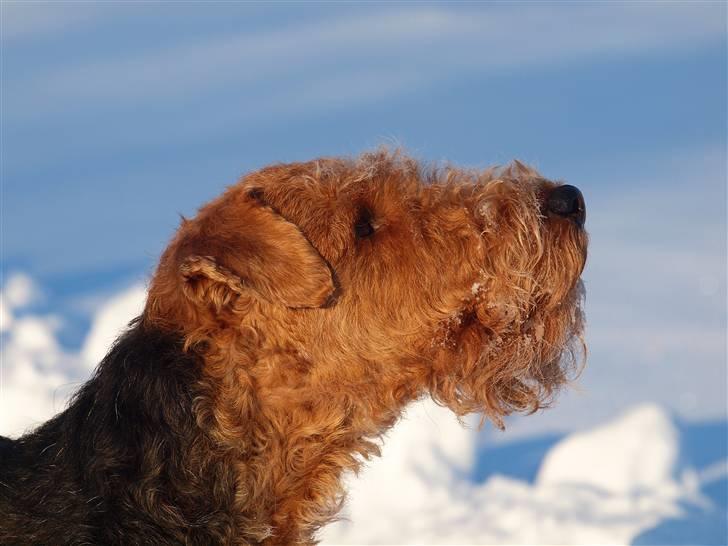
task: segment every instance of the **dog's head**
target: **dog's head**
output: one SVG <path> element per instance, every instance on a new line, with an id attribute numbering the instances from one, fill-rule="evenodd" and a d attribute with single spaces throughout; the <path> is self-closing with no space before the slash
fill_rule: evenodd
<path id="1" fill-rule="evenodd" d="M 328 159 L 266 168 L 246 177 L 183 224 L 162 259 L 150 289 L 146 319 L 183 332 L 190 348 L 196 347 L 219 367 L 246 368 L 269 397 L 290 396 L 306 390 L 360 396 L 364 404 L 398 406 L 426 392 L 460 414 L 480 410 L 495 420 L 513 410 L 536 409 L 567 379 L 567 369 L 580 357 L 582 324 L 580 275 L 586 259 L 587 236 L 583 228 L 585 203 L 577 189 L 553 184 L 519 163 L 505 169 L 480 172 L 449 168 L 427 169 L 397 154 L 375 153 L 353 160 Z"/>

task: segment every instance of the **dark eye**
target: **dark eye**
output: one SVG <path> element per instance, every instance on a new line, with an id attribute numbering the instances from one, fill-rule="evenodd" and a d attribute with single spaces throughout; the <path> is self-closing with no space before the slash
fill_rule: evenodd
<path id="1" fill-rule="evenodd" d="M 251 188 L 248 192 L 248 196 L 259 204 L 264 206 L 268 204 L 265 199 L 264 192 L 262 188 Z"/>
<path id="2" fill-rule="evenodd" d="M 369 237 L 374 234 L 375 230 L 372 224 L 372 216 L 371 211 L 363 207 L 359 212 L 354 227 L 354 233 L 357 239 L 363 239 Z"/>

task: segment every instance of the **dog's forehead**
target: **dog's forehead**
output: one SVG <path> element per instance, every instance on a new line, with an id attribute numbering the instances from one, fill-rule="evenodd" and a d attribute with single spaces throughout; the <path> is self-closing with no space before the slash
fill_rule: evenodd
<path id="1" fill-rule="evenodd" d="M 407 203 L 422 196 L 427 186 L 413 173 L 394 167 L 376 170 L 355 163 L 332 160 L 321 160 L 307 163 L 270 167 L 249 175 L 242 180 L 240 185 L 245 193 L 252 195 L 260 202 L 297 217 L 300 212 L 302 221 L 320 213 L 336 216 L 353 214 L 362 206 L 369 206 L 382 212 Z"/>

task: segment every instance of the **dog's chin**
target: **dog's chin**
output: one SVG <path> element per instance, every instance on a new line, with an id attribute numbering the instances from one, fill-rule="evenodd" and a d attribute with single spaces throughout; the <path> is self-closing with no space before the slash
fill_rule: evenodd
<path id="1" fill-rule="evenodd" d="M 584 322 L 582 313 L 583 287 L 580 281 L 570 290 L 566 299 L 549 311 L 538 307 L 527 317 L 509 315 L 503 310 L 482 302 L 471 305 L 460 313 L 458 320 L 449 324 L 446 340 L 439 348 L 441 362 L 431 389 L 433 398 L 460 415 L 467 413 L 481 413 L 499 426 L 503 425 L 502 417 L 514 412 L 532 412 L 550 405 L 561 387 L 577 376 L 585 361 L 586 351 L 582 335 Z"/>

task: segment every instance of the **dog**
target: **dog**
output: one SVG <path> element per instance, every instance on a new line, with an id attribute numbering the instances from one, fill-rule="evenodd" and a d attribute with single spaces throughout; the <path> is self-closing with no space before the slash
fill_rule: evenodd
<path id="1" fill-rule="evenodd" d="M 378 453 L 379 441 L 409 403 L 426 395 L 460 415 L 478 412 L 498 425 L 511 412 L 532 412 L 551 403 L 555 393 L 584 365 L 582 273 L 587 251 L 584 198 L 576 187 L 548 181 L 523 163 L 482 171 L 423 165 L 400 152 L 381 150 L 356 157 L 274 165 L 248 175 L 181 224 L 151 279 L 146 305 L 63 412 L 24 437 L 0 441 L 0 544 L 276 544 L 315 543 L 317 530 L 334 519 L 343 501 L 342 476 Z"/>

